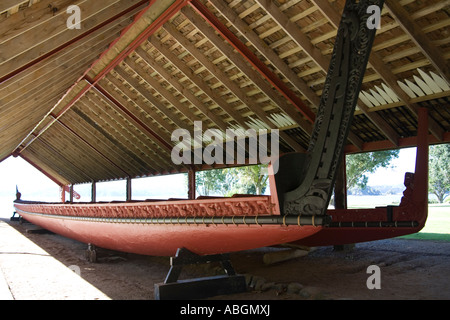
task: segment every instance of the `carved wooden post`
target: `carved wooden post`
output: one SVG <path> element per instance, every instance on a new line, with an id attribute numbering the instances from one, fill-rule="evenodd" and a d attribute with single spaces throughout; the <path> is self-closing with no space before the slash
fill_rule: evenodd
<path id="1" fill-rule="evenodd" d="M 295 189 L 290 188 L 284 195 L 284 214 L 293 215 L 325 215 L 326 211 L 336 179 L 336 176 L 344 150 L 361 87 L 374 39 L 376 30 L 368 28 L 366 23 L 370 16 L 367 12 L 367 8 L 372 5 L 382 7 L 384 0 L 347 0 L 342 19 L 337 34 L 334 48 L 324 88 L 308 150 L 308 157 L 302 158 L 298 166 L 304 169 L 296 179 L 301 182 Z"/>

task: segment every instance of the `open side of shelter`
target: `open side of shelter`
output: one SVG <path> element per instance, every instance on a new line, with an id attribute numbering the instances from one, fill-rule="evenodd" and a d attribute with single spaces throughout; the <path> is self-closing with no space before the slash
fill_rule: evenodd
<path id="1" fill-rule="evenodd" d="M 424 226 L 427 216 L 428 144 L 450 142 L 448 39 L 449 1 L 343 0 L 276 0 L 173 0 L 41 1 L 7 0 L 0 7 L 0 106 L 0 160 L 19 155 L 62 187 L 63 203 L 26 202 L 18 198 L 15 203 L 16 211 L 27 220 L 55 232 L 95 246 L 122 251 L 154 255 L 174 255 L 182 248 L 198 255 L 209 255 L 287 243 L 311 246 L 352 243 L 386 238 L 417 232 Z M 359 210 L 327 209 L 336 180 L 345 189 L 341 163 L 345 154 L 395 148 L 417 146 L 416 173 L 406 173 L 404 196 L 399 206 Z M 270 166 L 271 196 L 237 195 L 231 198 L 195 197 L 195 171 L 252 163 L 250 130 L 267 141 L 267 134 L 277 133 L 279 151 L 267 147 L 269 153 L 281 156 Z M 73 203 L 74 185 L 92 182 L 95 195 L 95 182 L 178 173 L 189 173 L 189 199 L 132 201 L 131 183 L 127 183 L 127 202 Z M 174 131 L 182 129 L 190 139 L 188 145 L 203 154 L 210 146 L 203 140 L 198 141 L 196 127 L 200 122 L 203 130 L 214 130 L 220 136 L 223 150 L 234 159 L 238 152 L 223 147 L 230 140 L 239 139 L 245 147 L 245 163 L 174 162 L 172 153 L 180 141 L 172 138 Z M 79 28 L 68 28 L 69 4 L 80 8 Z M 238 134 L 230 139 L 225 132 L 231 129 Z M 378 25 L 369 23 L 370 19 L 380 20 Z M 65 191 L 69 191 L 70 201 L 65 201 Z"/>

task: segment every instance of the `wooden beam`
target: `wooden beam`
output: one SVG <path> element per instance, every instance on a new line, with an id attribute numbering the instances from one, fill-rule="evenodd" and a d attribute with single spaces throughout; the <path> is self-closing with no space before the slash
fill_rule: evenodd
<path id="1" fill-rule="evenodd" d="M 169 49 L 164 46 L 161 42 L 153 38 L 150 38 L 150 43 L 159 52 L 186 77 L 191 81 L 211 99 L 216 104 L 242 127 L 247 127 L 244 117 L 230 106 L 227 101 L 223 98 L 214 90 L 210 87 L 190 68 Z M 184 86 L 163 67 L 150 57 L 146 51 L 141 48 L 137 48 L 136 53 L 141 56 L 144 60 L 148 64 L 170 83 L 175 88 L 182 94 L 192 103 L 195 105 L 204 103 L 189 90 L 185 90 Z M 225 131 L 228 127 L 228 124 L 225 124 Z M 213 114 L 214 112 L 210 110 L 206 110 Z"/>
<path id="2" fill-rule="evenodd" d="M 180 100 L 169 92 L 164 86 L 146 72 L 141 66 L 131 59 L 127 59 L 123 62 L 132 69 L 134 73 L 138 75 L 144 79 L 146 83 L 162 96 L 166 100 L 177 109 L 176 110 L 181 113 L 181 115 L 176 113 L 173 109 L 164 105 L 166 109 L 166 115 L 179 125 L 182 128 L 188 128 L 180 118 L 183 116 L 192 124 L 196 121 L 202 121 L 202 119 L 193 113 L 189 106 L 180 102 Z M 134 77 L 129 74 L 123 67 L 119 66 L 114 69 L 120 76 L 133 86 L 133 88 L 145 97 L 148 101 L 155 101 L 154 105 L 159 104 L 157 105 L 163 106 L 163 103 L 155 98 L 149 90 Z M 189 132 L 193 131 L 193 127 L 189 128 Z"/>
<path id="3" fill-rule="evenodd" d="M 74 186 L 72 183 L 69 187 L 69 203 L 73 203 L 74 201 L 73 202 L 74 198 Z"/>
<path id="4" fill-rule="evenodd" d="M 377 113 L 370 113 L 370 108 L 367 107 L 363 102 L 359 100 L 358 105 L 359 108 L 366 117 L 377 126 L 386 137 L 395 145 L 399 144 L 398 143 L 399 136 L 392 127 L 387 124 L 385 120 L 380 117 Z"/>
<path id="5" fill-rule="evenodd" d="M 4 98 L 12 94 L 22 95 L 18 91 L 23 89 L 28 84 L 31 86 L 36 87 L 64 72 L 66 78 L 68 74 L 74 75 L 74 82 L 80 77 L 82 73 L 108 45 L 116 39 L 119 32 L 129 24 L 129 19 L 139 9 L 136 9 L 119 18 L 115 22 L 105 26 L 92 33 L 89 37 L 86 37 L 58 52 L 52 56 L 41 62 L 29 67 L 26 71 L 15 76 L 5 81 L 0 84 L 0 96 Z M 84 65 L 83 70 L 79 72 L 67 71 L 69 67 L 76 65 Z"/>
<path id="6" fill-rule="evenodd" d="M 147 145 L 135 147 L 142 150 L 133 150 L 134 144 L 127 142 L 132 138 L 128 137 L 128 132 L 120 128 L 114 127 L 115 122 L 98 115 L 95 121 L 91 120 L 91 116 L 100 114 L 104 111 L 86 99 L 77 104 L 72 110 L 72 112 L 67 114 L 64 120 L 77 130 L 78 134 L 91 144 L 96 146 L 100 152 L 106 155 L 115 163 L 122 167 L 126 167 L 130 172 L 147 173 L 159 171 L 160 166 L 155 166 L 153 158 L 147 157 L 148 149 Z M 98 175 L 94 175 L 93 179 L 85 181 L 99 181 L 104 180 L 104 176 Z M 121 134 L 115 136 L 107 131 L 115 131 L 119 130 Z M 126 177 L 126 175 L 118 173 L 115 169 L 115 176 Z M 102 163 L 102 159 L 98 159 L 98 163 Z"/>
<path id="7" fill-rule="evenodd" d="M 108 156 L 104 154 L 100 151 L 97 148 L 82 137 L 72 129 L 64 123 L 60 119 L 56 119 L 56 115 L 51 115 L 61 126 L 69 132 L 80 141 L 96 154 L 102 158 L 106 163 L 108 163 L 126 175 L 129 176 L 125 169 L 122 168 L 113 162 Z"/>
<path id="8" fill-rule="evenodd" d="M 198 0 L 191 0 L 190 4 L 200 15 L 234 47 L 249 63 L 287 99 L 311 122 L 314 122 L 315 118 L 315 114 L 301 101 L 297 95 L 293 92 L 262 62 L 255 56 L 251 50 L 246 46 L 224 25 Z"/>
<path id="9" fill-rule="evenodd" d="M 177 31 L 176 28 L 169 24 L 164 26 L 166 31 L 182 45 L 185 50 L 186 50 L 195 58 L 219 81 L 233 94 L 253 112 L 254 114 L 271 128 L 274 126 L 268 119 L 268 114 L 265 113 L 261 106 L 247 95 L 239 85 L 234 82 L 221 70 L 198 50 L 193 43 L 192 43 Z M 294 121 L 298 121 L 306 126 L 310 134 L 312 130 L 312 126 L 302 118 L 298 112 L 297 112 L 291 108 L 286 112 Z M 303 148 L 291 138 L 284 133 L 280 132 L 281 137 L 295 150 L 299 152 L 303 151 Z M 280 108 L 282 112 L 285 110 Z M 243 127 L 247 126 L 246 123 Z"/>
<path id="10" fill-rule="evenodd" d="M 31 23 L 24 21 L 19 26 L 21 32 L 13 37 L 9 32 L 4 36 L 0 38 L 0 43 L 5 46 L 13 49 L 0 52 L 0 84 L 29 68 L 63 50 L 72 44 L 88 36 L 92 33 L 125 15 L 143 6 L 147 2 L 142 0 L 121 1 L 115 0 L 111 7 L 111 0 L 108 0 L 107 7 L 103 3 L 99 6 L 97 1 L 90 0 L 90 5 L 83 0 L 83 25 L 87 27 L 77 30 L 71 30 L 67 29 L 66 20 L 68 18 L 65 10 L 59 10 L 55 16 L 47 6 L 42 8 L 42 4 L 27 9 L 27 14 L 24 19 L 29 17 L 28 10 L 33 18 L 34 11 L 41 18 Z M 3 23 L 10 23 L 7 18 Z M 9 25 L 5 30 L 11 30 Z M 44 30 L 51 30 L 50 34 Z M 62 5 L 67 3 L 59 1 Z M 76 3 L 81 4 L 81 0 Z M 47 1 L 46 2 L 51 3 L 54 1 Z"/>
<path id="11" fill-rule="evenodd" d="M 373 51 L 369 59 L 369 64 L 376 73 L 378 73 L 383 80 L 397 95 L 417 118 L 418 116 L 417 109 L 418 111 L 418 106 L 410 103 L 410 99 L 404 91 L 399 86 L 397 82 L 397 78 L 393 73 L 384 63 L 377 53 Z M 369 110 L 362 101 L 358 101 L 358 106 L 363 113 L 379 128 L 388 139 L 396 145 L 400 137 L 385 121 L 374 115 L 374 113 L 368 113 Z M 329 20 L 331 24 L 337 28 L 339 25 L 341 17 L 334 6 L 326 0 L 311 0 Z M 430 121 L 430 131 L 439 139 L 442 137 L 443 131 L 439 125 L 433 121 Z"/>
<path id="12" fill-rule="evenodd" d="M 128 120 L 135 125 L 142 131 L 146 133 L 148 137 L 152 139 L 158 146 L 170 153 L 173 147 L 173 146 L 159 136 L 156 132 L 137 117 L 135 116 L 133 112 L 120 103 L 106 90 L 97 83 L 94 88 L 100 94 L 108 101 L 110 105 L 115 106 L 118 111 Z"/>
<path id="13" fill-rule="evenodd" d="M 134 112 L 136 116 L 140 118 L 141 121 L 148 121 L 148 116 L 154 121 L 155 127 L 162 128 L 158 130 L 158 134 L 167 141 L 170 141 L 170 134 L 177 128 L 171 123 L 170 118 L 165 118 L 149 106 L 149 102 L 142 96 L 138 93 L 133 92 L 118 79 L 110 75 L 109 75 L 99 82 L 99 85 L 108 90 L 109 94 L 122 105 L 130 109 L 136 109 L 142 112 Z"/>
<path id="14" fill-rule="evenodd" d="M 318 109 L 320 102 L 320 98 L 309 88 L 307 84 L 294 73 L 280 58 L 274 51 L 264 43 L 256 33 L 252 30 L 230 9 L 216 0 L 212 4 L 248 39 L 270 62 L 274 64 L 283 75 L 297 87 L 302 94 Z M 297 26 L 284 16 L 284 14 L 269 1 L 263 1 L 259 1 L 259 5 L 263 7 L 265 10 L 269 10 L 272 18 L 285 26 L 285 31 L 296 40 L 298 45 L 318 64 L 326 74 L 329 64 L 329 60 L 322 56 L 321 52 L 311 45 L 309 40 Z M 295 120 L 299 125 L 310 136 L 311 130 L 298 116 L 292 114 L 291 109 L 279 107 Z M 363 142 L 354 133 L 350 132 L 348 139 L 358 148 L 362 147 Z"/>
<path id="15" fill-rule="evenodd" d="M 291 37 L 294 42 L 309 56 L 310 56 L 317 65 L 326 73 L 329 68 L 330 60 L 323 56 L 320 50 L 315 47 L 311 42 L 309 38 L 305 35 L 295 23 L 291 22 L 287 16 L 279 9 L 273 1 L 269 0 L 255 0 L 272 18 L 283 30 L 287 34 Z"/>
<path id="16" fill-rule="evenodd" d="M 355 147 L 356 146 L 351 145 L 347 145 L 345 149 L 345 154 L 351 154 L 363 152 L 371 152 L 385 150 L 391 150 L 404 148 L 417 147 L 417 136 L 413 136 L 405 138 L 400 138 L 397 147 L 391 141 L 387 140 L 380 141 L 376 141 L 364 143 L 363 148 L 360 150 Z M 429 144 L 431 145 L 445 143 L 450 143 L 450 132 L 445 132 L 442 140 L 439 140 L 434 136 L 430 134 L 428 137 Z"/>
<path id="17" fill-rule="evenodd" d="M 335 209 L 347 209 L 347 203 L 348 205 L 347 196 L 347 187 L 346 164 L 346 157 L 344 153 L 340 165 L 337 169 L 336 175 L 336 179 L 334 192 L 335 196 L 334 198 L 335 204 Z"/>
<path id="18" fill-rule="evenodd" d="M 21 5 L 22 4 L 30 2 L 27 0 L 2 0 L 0 3 L 0 14 L 10 10 Z"/>
<path id="19" fill-rule="evenodd" d="M 179 59 L 173 53 L 157 40 L 155 41 L 152 40 L 151 43 L 159 52 L 175 66 L 208 96 L 213 101 L 218 105 L 236 121 L 241 127 L 246 128 L 250 126 L 245 121 L 247 120 L 226 101 L 210 87 L 197 75 Z M 196 96 L 192 94 L 189 90 L 185 90 L 183 86 L 175 79 L 161 66 L 155 61 L 149 57 L 147 52 L 141 48 L 139 48 L 135 51 L 162 76 L 168 81 L 187 98 L 192 102 L 197 102 L 201 104 L 204 102 L 198 100 Z M 281 133 L 282 138 L 297 152 L 304 151 L 304 148 L 297 143 L 294 139 L 283 133 Z M 262 109 L 258 108 L 256 109 L 252 109 L 259 118 L 262 121 L 268 125 L 270 129 L 275 129 L 273 123 L 270 122 Z M 229 124 L 227 124 L 225 130 L 229 128 Z"/>
<path id="20" fill-rule="evenodd" d="M 370 58 L 369 63 L 372 68 L 379 74 L 385 83 L 389 86 L 416 118 L 418 118 L 418 112 L 419 106 L 411 101 L 410 97 L 402 90 L 398 84 L 398 78 L 394 75 L 390 69 L 386 67 L 377 53 L 373 52 Z M 442 139 L 445 130 L 441 128 L 439 124 L 434 121 L 433 119 L 429 119 L 428 123 L 430 132 L 438 139 Z"/>
<path id="21" fill-rule="evenodd" d="M 446 59 L 444 59 L 442 50 L 435 46 L 428 37 L 413 20 L 410 13 L 406 11 L 400 3 L 396 0 L 386 0 L 385 5 L 394 19 L 396 20 L 403 30 L 420 49 L 422 52 L 429 60 L 435 69 L 450 83 L 450 67 Z M 445 0 L 446 5 L 450 6 L 450 0 Z"/>
<path id="22" fill-rule="evenodd" d="M 77 90 L 77 86 L 84 81 L 84 77 L 80 78 L 78 82 L 72 86 L 59 102 L 49 111 L 52 112 L 61 104 L 66 105 L 58 112 L 56 120 L 61 117 L 99 81 L 107 75 L 111 71 L 144 41 L 167 21 L 186 4 L 186 0 L 177 0 L 168 8 L 157 7 L 162 11 L 158 17 L 156 10 L 149 10 L 153 9 L 154 1 L 141 13 L 138 18 L 149 15 L 145 18 L 150 20 L 143 26 L 139 22 L 139 18 L 130 26 L 112 46 L 109 47 L 99 60 L 86 70 L 85 75 L 97 69 L 100 69 L 94 79 L 94 83 L 89 83 L 83 86 L 74 96 L 73 91 Z M 41 125 L 42 120 L 23 141 L 16 147 L 14 152 L 21 152 L 34 142 L 36 137 L 43 133 L 57 121 L 53 120 L 42 129 L 41 129 L 37 135 L 26 142 L 35 130 Z M 116 45 L 125 37 L 129 36 L 130 29 L 139 24 L 136 28 L 141 32 L 130 42 L 129 42 L 117 53 L 115 49 L 117 49 L 114 45 Z M 137 31 L 133 28 L 133 34 Z M 65 101 L 67 97 L 70 101 Z M 107 61 L 105 66 L 105 60 Z"/>
<path id="23" fill-rule="evenodd" d="M 144 61 L 154 69 L 158 71 L 159 75 L 167 81 L 185 98 L 218 128 L 224 131 L 228 128 L 228 125 L 223 118 L 213 111 L 209 109 L 209 107 L 189 90 L 179 83 L 178 79 L 168 74 L 168 72 L 156 62 L 147 58 L 147 53 L 138 47 L 135 52 L 144 59 Z M 193 74 L 192 70 L 184 65 L 171 51 L 165 48 L 157 41 L 155 41 L 151 44 L 156 48 L 176 67 L 180 70 L 204 92 L 225 111 L 231 112 L 229 105 L 208 87 L 199 80 L 197 76 Z M 127 59 L 126 63 L 134 68 L 138 64 L 131 59 Z M 149 77 L 145 77 L 146 80 Z"/>
<path id="24" fill-rule="evenodd" d="M 35 168 L 42 173 L 48 178 L 56 184 L 62 188 L 63 188 L 66 182 L 65 183 L 64 179 L 58 178 L 49 173 L 39 165 L 35 162 L 30 159 L 31 158 L 23 154 L 21 154 L 20 157 L 22 158 L 30 164 Z"/>
<path id="25" fill-rule="evenodd" d="M 158 162 L 167 163 L 167 158 L 162 157 L 160 149 L 157 145 L 149 144 L 145 135 L 145 142 L 138 138 L 133 126 L 130 131 L 130 122 L 126 120 L 126 116 L 117 111 L 110 101 L 105 101 L 106 97 L 102 99 L 98 96 L 99 92 L 95 91 L 88 94 L 85 99 L 81 100 L 73 110 L 84 120 L 101 134 L 106 139 L 101 139 L 101 143 L 109 145 L 108 141 L 117 146 L 120 151 L 115 153 L 121 158 L 125 160 L 120 161 L 121 165 L 131 171 L 136 172 L 141 172 L 151 170 L 158 172 L 164 169 Z M 112 155 L 111 151 L 104 151 L 105 154 Z M 95 123 L 92 119 L 92 116 L 96 118 Z M 120 132 L 120 135 L 115 135 L 115 132 Z M 138 129 L 139 134 L 143 135 Z"/>
<path id="26" fill-rule="evenodd" d="M 207 37 L 222 53 L 258 87 L 268 98 L 272 100 L 274 104 L 278 106 L 281 110 L 285 112 L 295 120 L 303 131 L 308 134 L 311 134 L 312 128 L 311 122 L 306 120 L 301 117 L 293 115 L 293 118 L 291 115 L 294 110 L 292 105 L 287 103 L 287 101 L 275 93 L 272 87 L 265 81 L 261 77 L 260 73 L 249 67 L 240 54 L 234 51 L 232 47 L 226 45 L 216 34 L 213 29 L 209 28 L 205 22 L 202 22 L 190 7 L 186 7 L 182 9 L 182 13 L 195 25 L 197 29 Z"/>
<path id="27" fill-rule="evenodd" d="M 260 37 L 230 8 L 223 1 L 217 0 L 210 0 L 210 2 L 216 9 L 219 12 L 245 37 L 249 40 L 249 41 L 270 63 L 274 65 L 281 74 L 289 81 L 313 104 L 317 109 L 320 103 L 320 98 L 307 84 L 303 79 L 299 78 L 296 74 Z"/>

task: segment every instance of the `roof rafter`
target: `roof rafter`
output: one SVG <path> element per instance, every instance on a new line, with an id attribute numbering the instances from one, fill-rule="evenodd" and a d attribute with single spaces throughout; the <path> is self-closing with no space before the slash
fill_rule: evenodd
<path id="1" fill-rule="evenodd" d="M 193 8 L 212 26 L 249 62 L 253 65 L 258 72 L 262 75 L 303 114 L 310 122 L 313 122 L 315 118 L 315 114 L 305 105 L 297 95 L 293 92 L 262 62 L 225 26 L 198 0 L 192 0 L 190 3 L 192 8 Z"/>
<path id="2" fill-rule="evenodd" d="M 329 67 L 330 59 L 322 55 L 321 51 L 315 47 L 299 27 L 288 19 L 271 1 L 263 0 L 257 0 L 260 6 L 262 6 L 272 18 L 276 22 L 282 27 L 286 34 L 288 34 L 305 53 L 319 66 L 322 71 L 326 73 Z M 366 115 L 374 124 L 378 126 L 389 139 L 395 143 L 398 137 L 388 125 L 381 119 L 366 112 Z M 328 17 L 329 19 L 334 18 L 333 23 L 336 29 L 338 28 L 341 18 L 333 9 L 327 0 L 323 1 L 316 1 L 312 0 L 321 10 L 323 12 L 332 16 Z M 356 137 L 352 134 L 350 134 L 348 139 L 357 145 L 361 146 L 361 142 L 356 142 Z M 363 103 L 359 100 L 358 105 Z M 360 109 L 364 112 L 364 107 Z"/>
<path id="3" fill-rule="evenodd" d="M 386 68 L 382 60 L 374 50 L 369 59 L 369 64 L 380 76 L 394 92 L 405 104 L 416 117 L 418 117 L 418 106 L 410 103 L 410 99 L 397 83 L 397 78 L 390 69 Z M 385 134 L 387 138 L 397 146 L 399 137 L 385 121 L 371 113 L 361 100 L 359 98 L 358 106 L 369 119 Z M 340 16 L 335 8 L 326 0 L 312 0 L 335 27 L 339 25 Z M 429 119 L 429 126 L 430 130 L 438 139 L 442 139 L 443 131 L 438 124 L 431 119 Z"/>
<path id="4" fill-rule="evenodd" d="M 278 106 L 283 111 L 297 122 L 302 130 L 309 134 L 312 132 L 312 124 L 298 115 L 296 116 L 292 105 L 290 105 L 273 91 L 272 87 L 266 82 L 261 79 L 260 74 L 252 69 L 242 60 L 242 56 L 238 53 L 234 52 L 232 47 L 227 46 L 221 39 L 216 36 L 213 30 L 208 27 L 206 23 L 201 21 L 191 8 L 187 7 L 181 9 L 183 13 L 197 28 L 202 33 L 220 50 L 221 50 L 226 57 L 249 78 L 258 86 L 261 91 L 272 100 L 274 104 Z"/>
<path id="5" fill-rule="evenodd" d="M 161 14 L 154 19 L 148 18 L 153 21 L 144 27 L 135 39 L 126 45 L 118 54 L 114 53 L 114 57 L 104 67 L 98 65 L 101 60 L 97 60 L 85 73 L 85 75 L 97 68 L 101 69 L 95 77 L 94 79 L 94 83 L 89 83 L 82 88 L 62 109 L 57 115 L 57 119 L 63 115 L 99 81 L 103 78 L 113 69 L 147 38 L 159 28 L 163 24 L 179 11 L 181 7 L 185 6 L 188 3 L 184 0 L 177 0 L 167 8 L 158 7 Z M 41 123 L 39 123 L 21 143 L 17 146 L 13 152 L 14 155 L 20 153 L 34 142 L 33 141 L 43 133 L 56 122 L 56 118 L 50 122 L 35 136 L 31 137 L 33 132 L 38 128 Z M 150 16 L 155 15 L 154 11 L 150 10 L 155 2 L 151 1 L 144 11 L 142 11 L 131 26 L 129 26 L 128 31 L 135 26 L 139 27 L 139 18 L 150 12 Z M 53 112 L 56 108 L 74 89 L 78 83 L 85 81 L 83 76 L 75 85 L 71 87 L 64 97 L 54 106 L 50 112 Z M 121 36 L 114 44 L 118 44 L 120 40 L 126 36 L 128 32 L 123 32 Z M 113 45 L 104 53 L 103 57 L 112 51 Z M 25 143 L 30 138 L 32 139 Z"/>
<path id="6" fill-rule="evenodd" d="M 239 17 L 239 16 L 222 1 L 216 0 L 211 0 L 210 2 L 234 27 L 238 29 L 240 33 L 250 41 L 266 59 L 272 63 L 283 76 L 289 81 L 316 107 L 318 107 L 320 103 L 320 98 L 306 83 L 303 79 L 299 78 L 279 56 L 243 21 Z"/>
<path id="7" fill-rule="evenodd" d="M 402 5 L 395 0 L 386 0 L 385 5 L 393 18 L 394 18 L 404 31 L 418 47 L 429 60 L 435 69 L 443 76 L 446 81 L 450 83 L 450 67 L 446 60 L 443 57 L 441 50 L 433 44 L 426 34 L 419 28 Z M 450 1 L 447 0 L 439 5 L 450 6 Z"/>
<path id="8" fill-rule="evenodd" d="M 229 104 L 210 87 L 205 84 L 201 78 L 197 75 L 179 59 L 168 49 L 163 46 L 159 41 L 150 41 L 153 46 L 160 52 L 186 76 L 192 81 L 216 103 L 224 110 L 243 128 L 249 127 L 245 119 L 240 112 L 233 110 Z M 296 141 L 281 131 L 280 135 L 296 152 L 304 151 L 303 147 L 299 145 Z M 268 119 L 264 111 L 260 108 L 251 108 L 252 111 L 265 123 L 272 129 L 275 129 L 273 124 Z M 159 74 L 166 77 L 169 76 L 165 70 L 155 62 L 153 63 L 149 62 L 153 67 L 158 69 Z M 141 49 L 137 49 L 137 53 L 144 57 L 148 54 Z M 185 92 L 185 96 L 190 96 L 191 94 L 183 90 Z M 176 85 L 177 81 L 171 81 L 172 85 Z M 146 61 L 151 61 L 151 59 L 147 59 Z"/>

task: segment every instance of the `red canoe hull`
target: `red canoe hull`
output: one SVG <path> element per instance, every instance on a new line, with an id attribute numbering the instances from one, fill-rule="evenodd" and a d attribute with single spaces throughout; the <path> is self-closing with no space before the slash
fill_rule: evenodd
<path id="1" fill-rule="evenodd" d="M 40 216 L 21 212 L 20 214 L 28 221 L 58 234 L 81 242 L 93 244 L 102 248 L 145 255 L 160 256 L 174 256 L 178 248 L 183 248 L 200 255 L 226 253 L 292 242 L 313 235 L 321 230 L 321 227 L 306 226 L 250 225 L 182 225 L 172 224 L 162 225 L 135 223 L 111 223 L 73 220 L 69 218 Z"/>

